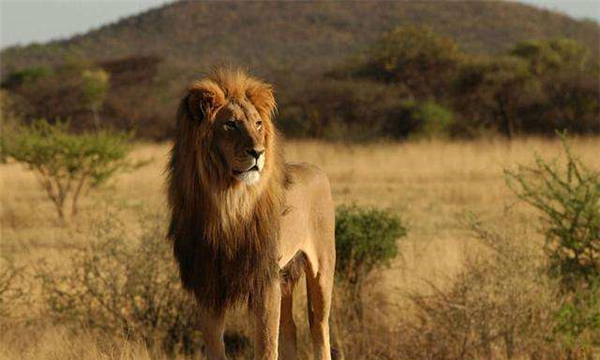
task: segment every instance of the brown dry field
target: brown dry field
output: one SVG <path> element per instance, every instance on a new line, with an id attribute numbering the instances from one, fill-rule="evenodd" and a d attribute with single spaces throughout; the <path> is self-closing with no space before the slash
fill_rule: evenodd
<path id="1" fill-rule="evenodd" d="M 384 280 L 377 290 L 391 294 L 387 301 L 401 301 L 394 292 L 417 289 L 426 281 L 441 284 L 461 268 L 468 235 L 458 219 L 467 211 L 473 211 L 488 221 L 498 221 L 509 208 L 516 211 L 513 222 L 496 224 L 507 229 L 525 226 L 532 228 L 538 226 L 537 213 L 526 206 L 519 204 L 504 182 L 503 169 L 513 167 L 517 164 L 532 164 L 535 152 L 547 159 L 561 155 L 561 143 L 555 139 L 525 138 L 512 141 L 497 139 L 464 142 L 432 141 L 412 141 L 404 143 L 384 143 L 357 145 L 332 144 L 313 141 L 290 141 L 286 147 L 286 158 L 292 162 L 308 162 L 318 165 L 328 174 L 336 205 L 353 202 L 391 209 L 399 213 L 408 226 L 408 236 L 400 242 L 401 255 L 383 275 Z M 54 209 L 39 187 L 33 174 L 21 165 L 9 163 L 0 165 L 0 250 L 3 256 L 11 256 L 22 266 L 31 267 L 41 259 L 58 263 L 68 254 L 69 249 L 84 245 L 77 242 L 75 234 L 87 230 L 87 225 L 109 206 L 122 204 L 152 209 L 166 209 L 163 172 L 168 154 L 168 144 L 140 144 L 136 145 L 133 157 L 141 159 L 154 158 L 151 164 L 134 172 L 118 176 L 109 187 L 86 197 L 82 202 L 82 211 L 76 222 L 62 227 L 56 220 Z M 84 335 L 74 339 L 61 328 L 50 327 L 42 332 L 29 333 L 19 326 L 12 328 L 4 326 L 0 339 L 0 358 L 5 359 L 51 359 L 74 358 L 99 359 L 142 359 L 153 358 L 140 344 L 129 344 L 113 356 L 105 355 L 95 344 L 96 340 Z M 571 150 L 591 168 L 600 169 L 600 138 L 573 138 Z"/>

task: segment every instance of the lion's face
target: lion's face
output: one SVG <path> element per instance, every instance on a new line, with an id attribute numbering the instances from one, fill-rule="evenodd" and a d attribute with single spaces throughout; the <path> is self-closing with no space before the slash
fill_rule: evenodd
<path id="1" fill-rule="evenodd" d="M 179 110 L 178 127 L 180 142 L 197 146 L 201 180 L 207 185 L 229 189 L 232 184 L 243 184 L 254 187 L 258 184 L 268 183 L 275 168 L 273 164 L 276 158 L 276 133 L 272 119 L 276 106 L 271 86 L 257 79 L 250 77 L 240 70 L 234 71 L 223 69 L 215 72 L 212 76 L 193 83 L 182 100 Z"/>
<path id="2" fill-rule="evenodd" d="M 267 154 L 266 149 L 265 128 L 266 124 L 252 104 L 245 104 L 229 103 L 218 111 L 212 123 L 215 145 L 225 166 L 232 177 L 249 185 L 258 183 L 265 168 Z"/>

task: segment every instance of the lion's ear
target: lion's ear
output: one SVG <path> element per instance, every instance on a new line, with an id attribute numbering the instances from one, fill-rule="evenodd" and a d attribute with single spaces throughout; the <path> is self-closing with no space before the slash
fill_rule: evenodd
<path id="1" fill-rule="evenodd" d="M 190 87 L 180 106 L 185 110 L 191 119 L 200 122 L 206 119 L 211 119 L 222 105 L 224 104 L 224 93 L 217 84 L 207 81 L 202 81 L 196 83 Z"/>
<path id="2" fill-rule="evenodd" d="M 246 96 L 252 103 L 259 113 L 262 118 L 271 118 L 276 110 L 276 103 L 272 86 L 261 82 L 257 82 L 248 87 L 246 91 Z"/>

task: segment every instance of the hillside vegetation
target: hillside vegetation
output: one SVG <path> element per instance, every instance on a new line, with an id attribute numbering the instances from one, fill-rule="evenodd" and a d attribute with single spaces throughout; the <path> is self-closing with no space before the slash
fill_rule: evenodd
<path id="1" fill-rule="evenodd" d="M 411 1 L 388 2 L 376 1 L 344 2 L 210 2 L 179 2 L 142 13 L 67 40 L 23 47 L 12 47 L 2 52 L 2 70 L 3 76 L 11 71 L 39 65 L 58 65 L 75 52 L 84 57 L 98 61 L 144 54 L 160 56 L 170 65 L 186 69 L 185 75 L 189 76 L 214 64 L 229 62 L 248 67 L 269 80 L 276 80 L 290 70 L 312 74 L 323 72 L 373 43 L 381 34 L 398 26 L 413 25 L 428 25 L 437 33 L 455 38 L 466 51 L 473 53 L 502 53 L 519 40 L 563 36 L 576 39 L 588 45 L 597 54 L 599 41 L 598 26 L 595 22 L 577 21 L 566 16 L 517 3 L 501 2 L 445 2 Z"/>
<path id="2" fill-rule="evenodd" d="M 407 94 L 369 83 L 329 84 L 323 75 L 363 60 L 372 47 L 387 33 L 399 27 L 430 28 L 433 33 L 452 39 L 462 53 L 472 56 L 497 56 L 509 53 L 519 41 L 565 37 L 584 45 L 593 60 L 597 58 L 600 35 L 598 24 L 591 21 L 577 21 L 563 15 L 516 3 L 498 2 L 361 1 L 357 2 L 177 2 L 130 17 L 73 38 L 41 45 L 8 48 L 1 53 L 2 85 L 17 95 L 22 101 L 27 117 L 70 118 L 75 130 L 94 126 L 94 119 L 78 91 L 82 81 L 78 76 L 81 71 L 92 66 L 100 67 L 110 74 L 110 88 L 105 105 L 98 113 L 113 126 L 129 129 L 135 128 L 140 136 L 165 139 L 171 133 L 177 100 L 186 84 L 214 65 L 227 64 L 242 66 L 276 86 L 284 130 L 291 136 L 326 136 L 321 128 L 331 126 L 327 124 L 311 124 L 311 113 L 322 115 L 320 110 L 306 107 L 306 93 L 313 93 L 313 84 L 321 86 L 319 98 L 326 100 L 345 99 L 330 89 L 360 87 L 365 94 L 357 94 L 358 100 L 389 93 L 405 98 Z M 349 115 L 335 112 L 335 128 L 353 128 L 347 122 Z M 392 115 L 405 110 L 393 105 Z M 55 80 L 39 81 L 50 76 Z"/>

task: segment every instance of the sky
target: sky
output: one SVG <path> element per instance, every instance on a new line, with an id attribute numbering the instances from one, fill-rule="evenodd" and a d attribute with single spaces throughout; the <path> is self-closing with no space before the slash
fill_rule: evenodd
<path id="1" fill-rule="evenodd" d="M 40 0 L 36 1 L 26 0 L 0 0 L 1 25 L 0 42 L 1 48 L 14 45 L 24 45 L 34 42 L 42 43 L 52 40 L 67 38 L 77 34 L 81 34 L 98 27 L 161 5 L 174 0 L 75 0 Z M 589 18 L 600 22 L 600 0 L 522 0 L 522 2 L 565 13 L 575 18 Z"/>

